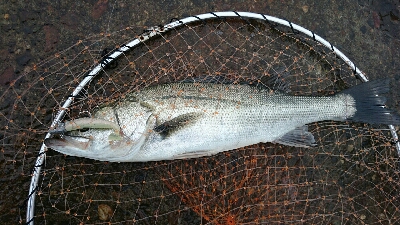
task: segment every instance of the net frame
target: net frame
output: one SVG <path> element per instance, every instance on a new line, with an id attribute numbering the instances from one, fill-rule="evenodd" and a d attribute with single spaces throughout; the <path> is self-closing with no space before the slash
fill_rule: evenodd
<path id="1" fill-rule="evenodd" d="M 62 121 L 68 109 L 75 99 L 81 92 L 97 75 L 101 73 L 103 69 L 112 63 L 123 54 L 131 50 L 142 43 L 147 41 L 156 36 L 160 35 L 180 26 L 196 22 L 203 22 L 209 19 L 237 18 L 244 19 L 252 19 L 264 21 L 270 23 L 272 22 L 276 24 L 290 28 L 295 33 L 300 33 L 309 37 L 331 50 L 334 54 L 340 58 L 352 69 L 354 74 L 363 82 L 368 82 L 368 79 L 364 73 L 342 52 L 326 40 L 312 31 L 286 20 L 263 14 L 248 12 L 224 11 L 226 12 L 213 12 L 191 16 L 173 21 L 163 26 L 158 26 L 152 27 L 131 41 L 122 45 L 107 56 L 101 61 L 90 71 L 86 75 L 69 96 L 57 113 L 50 126 L 50 130 L 55 127 Z M 38 184 L 40 176 L 40 172 L 46 156 L 46 151 L 47 147 L 42 143 L 34 166 L 31 180 L 27 202 L 27 209 L 26 218 L 27 224 L 34 224 L 34 219 L 35 201 L 38 188 Z M 389 124 L 389 129 L 395 143 L 398 157 L 400 154 L 400 143 L 394 126 Z M 48 131 L 45 138 L 50 138 L 52 134 Z"/>

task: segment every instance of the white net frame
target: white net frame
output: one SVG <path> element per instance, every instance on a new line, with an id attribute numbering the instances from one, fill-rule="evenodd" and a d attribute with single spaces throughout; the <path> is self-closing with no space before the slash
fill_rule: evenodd
<path id="1" fill-rule="evenodd" d="M 232 18 L 253 19 L 262 21 L 271 22 L 290 28 L 294 33 L 298 32 L 311 38 L 315 41 L 323 45 L 339 57 L 353 70 L 354 74 L 364 82 L 368 82 L 368 79 L 360 69 L 347 57 L 339 50 L 329 42 L 320 36 L 305 28 L 286 20 L 263 14 L 248 12 L 243 12 L 227 11 L 225 12 L 212 12 L 188 17 L 174 21 L 163 26 L 152 27 L 146 32 L 129 42 L 120 46 L 120 48 L 116 49 L 93 68 L 76 87 L 59 110 L 51 124 L 51 128 L 56 127 L 58 123 L 62 121 L 69 107 L 74 101 L 74 99 L 103 69 L 114 61 L 124 53 L 129 51 L 142 43 L 147 41 L 156 36 L 167 32 L 178 27 L 195 22 L 204 21 L 209 19 L 224 18 Z M 41 167 L 44 163 L 46 155 L 46 147 L 43 143 L 40 148 L 38 156 L 35 163 L 31 181 L 29 188 L 29 193 L 27 203 L 27 211 L 26 218 L 27 224 L 34 224 L 35 198 L 37 193 Z M 388 125 L 393 139 L 396 144 L 397 153 L 400 155 L 400 145 L 394 125 Z M 48 132 L 44 138 L 48 138 L 52 135 Z"/>

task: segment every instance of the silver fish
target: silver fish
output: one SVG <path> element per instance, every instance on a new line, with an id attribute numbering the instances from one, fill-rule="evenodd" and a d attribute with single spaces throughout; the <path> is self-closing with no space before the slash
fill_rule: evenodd
<path id="1" fill-rule="evenodd" d="M 131 94 L 113 106 L 103 106 L 90 118 L 80 118 L 62 123 L 62 135 L 44 140 L 46 146 L 64 154 L 105 161 L 126 162 L 169 160 L 206 156 L 262 142 L 270 142 L 299 147 L 310 147 L 316 144 L 313 136 L 307 129 L 307 123 L 329 120 L 342 121 L 347 120 L 379 124 L 400 124 L 399 118 L 384 107 L 385 98 L 380 95 L 390 90 L 388 80 L 381 80 L 361 84 L 331 96 L 316 97 L 306 96 L 293 96 L 266 88 L 262 88 L 243 84 L 193 83 L 175 83 L 152 86 Z"/>

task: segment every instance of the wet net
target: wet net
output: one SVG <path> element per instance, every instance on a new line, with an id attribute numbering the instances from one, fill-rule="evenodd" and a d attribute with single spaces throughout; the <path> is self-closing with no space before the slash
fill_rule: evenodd
<path id="1" fill-rule="evenodd" d="M 137 29 L 129 28 L 113 33 L 106 33 L 79 41 L 74 45 L 33 67 L 31 72 L 12 82 L 0 99 L 1 108 L 4 113 L 0 115 L 2 129 L 0 133 L 2 173 L 16 173 L 15 181 L 29 194 L 21 209 L 21 223 L 52 224 L 305 224 L 394 224 L 400 221 L 400 180 L 397 141 L 393 127 L 379 126 L 357 123 L 325 121 L 309 125 L 309 131 L 314 135 L 318 146 L 306 149 L 268 143 L 254 145 L 208 157 L 169 161 L 134 163 L 110 163 L 63 155 L 44 147 L 42 143 L 50 127 L 57 122 L 90 115 L 102 104 L 117 101 L 128 93 L 153 85 L 197 78 L 208 80 L 213 77 L 223 77 L 234 83 L 263 83 L 271 77 L 284 77 L 292 95 L 324 96 L 333 94 L 367 80 L 360 70 L 333 46 L 312 32 L 286 21 L 260 14 L 228 12 L 205 14 L 173 21 L 169 25 L 153 27 L 138 36 Z M 22 182 L 31 176 L 33 181 L 29 187 Z"/>

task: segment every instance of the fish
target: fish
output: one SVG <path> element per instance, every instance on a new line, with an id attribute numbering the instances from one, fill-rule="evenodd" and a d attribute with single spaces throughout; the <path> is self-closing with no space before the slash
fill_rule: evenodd
<path id="1" fill-rule="evenodd" d="M 385 107 L 386 98 L 382 94 L 389 91 L 389 79 L 383 79 L 362 83 L 330 96 L 311 96 L 291 95 L 280 90 L 274 90 L 268 87 L 245 84 L 232 84 L 213 82 L 179 82 L 154 85 L 128 94 L 113 104 L 105 104 L 90 116 L 69 120 L 59 124 L 58 132 L 53 131 L 53 137 L 44 139 L 45 146 L 63 154 L 103 161 L 118 162 L 142 162 L 193 158 L 207 156 L 259 143 L 275 143 L 291 146 L 309 148 L 317 145 L 313 134 L 309 132 L 307 124 L 322 121 L 344 121 L 374 124 L 400 124 L 400 117 Z"/>

